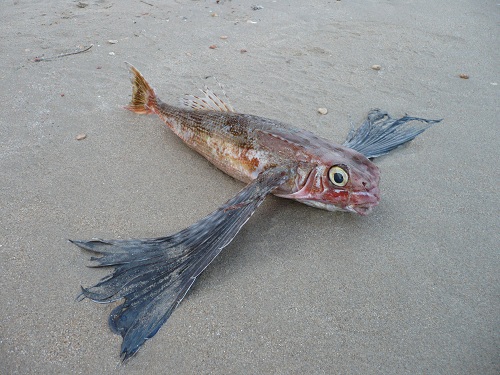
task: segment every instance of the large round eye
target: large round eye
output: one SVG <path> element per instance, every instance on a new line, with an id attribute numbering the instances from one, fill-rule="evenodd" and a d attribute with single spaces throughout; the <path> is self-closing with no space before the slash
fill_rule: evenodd
<path id="1" fill-rule="evenodd" d="M 334 185 L 342 187 L 346 185 L 348 181 L 349 178 L 347 172 L 342 168 L 338 166 L 332 166 L 328 172 L 328 176 L 330 180 Z"/>

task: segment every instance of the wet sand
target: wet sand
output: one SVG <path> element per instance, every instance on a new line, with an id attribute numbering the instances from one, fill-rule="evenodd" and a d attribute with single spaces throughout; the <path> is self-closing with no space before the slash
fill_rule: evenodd
<path id="1" fill-rule="evenodd" d="M 0 71 L 0 182 L 0 374 L 376 374 L 496 374 L 500 372 L 499 149 L 499 7 L 497 2 L 449 1 L 219 1 L 15 1 L 0 4 L 2 29 Z M 155 116 L 139 116 L 124 110 L 131 92 L 125 60 L 137 66 L 165 102 L 178 103 L 178 98 L 205 85 L 216 86 L 212 76 L 222 83 L 236 111 L 280 119 L 341 143 L 352 123 L 360 123 L 370 108 L 383 108 L 395 116 L 409 115 L 445 119 L 404 148 L 376 161 L 382 172 L 382 203 L 367 217 L 327 212 L 273 197 L 267 199 L 231 245 L 210 265 L 168 322 L 125 367 L 118 364 L 121 339 L 106 327 L 111 306 L 75 301 L 80 285 L 89 286 L 108 272 L 85 267 L 90 255 L 70 244 L 67 239 L 154 237 L 177 231 L 206 215 L 243 187 L 185 146 Z M 326 116 L 316 113 L 320 106 L 328 109 Z M 87 52 L 61 56 L 92 46 Z"/>

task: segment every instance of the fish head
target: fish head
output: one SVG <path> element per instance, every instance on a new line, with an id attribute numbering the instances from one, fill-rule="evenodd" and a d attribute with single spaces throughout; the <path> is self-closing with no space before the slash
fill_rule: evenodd
<path id="1" fill-rule="evenodd" d="M 337 146 L 328 151 L 301 163 L 297 164 L 296 173 L 292 177 L 287 188 L 276 191 L 275 195 L 286 198 L 293 199 L 305 204 L 330 211 L 344 211 L 356 213 L 362 215 L 366 215 L 380 202 L 379 179 L 379 168 L 363 155 L 349 148 Z M 289 188 L 288 192 L 284 191 Z"/>

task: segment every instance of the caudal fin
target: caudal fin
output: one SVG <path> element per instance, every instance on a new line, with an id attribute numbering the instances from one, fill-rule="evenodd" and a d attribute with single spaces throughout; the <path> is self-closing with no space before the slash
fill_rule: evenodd
<path id="1" fill-rule="evenodd" d="M 130 70 L 132 74 L 131 81 L 133 85 L 133 90 L 131 102 L 125 108 L 133 112 L 140 114 L 148 114 L 153 113 L 157 107 L 157 100 L 156 95 L 154 91 L 139 71 L 135 67 L 128 63 L 126 63 Z"/>

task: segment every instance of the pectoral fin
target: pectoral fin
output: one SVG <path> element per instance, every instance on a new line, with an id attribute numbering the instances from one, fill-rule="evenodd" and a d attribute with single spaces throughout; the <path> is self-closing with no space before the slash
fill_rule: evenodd
<path id="1" fill-rule="evenodd" d="M 427 129 L 433 124 L 440 122 L 442 120 L 430 120 L 421 118 L 406 116 L 399 119 L 395 119 L 390 117 L 387 112 L 376 109 L 369 112 L 366 120 L 360 125 L 358 129 L 352 129 L 349 133 L 346 140 L 342 145 L 360 152 L 368 158 L 379 157 L 412 140 Z M 409 124 L 414 121 L 418 123 Z"/>
<path id="2" fill-rule="evenodd" d="M 116 333 L 122 335 L 121 358 L 126 360 L 135 354 L 147 339 L 151 338 L 167 320 L 175 308 L 181 301 L 199 275 L 232 240 L 258 207 L 271 192 L 289 178 L 289 169 L 282 167 L 277 167 L 263 172 L 235 196 L 215 211 L 191 226 L 173 235 L 151 239 L 71 241 L 81 248 L 102 254 L 101 258 L 92 258 L 98 267 L 115 266 L 114 272 L 92 287 L 82 289 L 82 298 L 88 298 L 96 302 L 107 303 L 124 298 L 124 302 L 112 311 L 109 320 L 110 328 Z"/>

